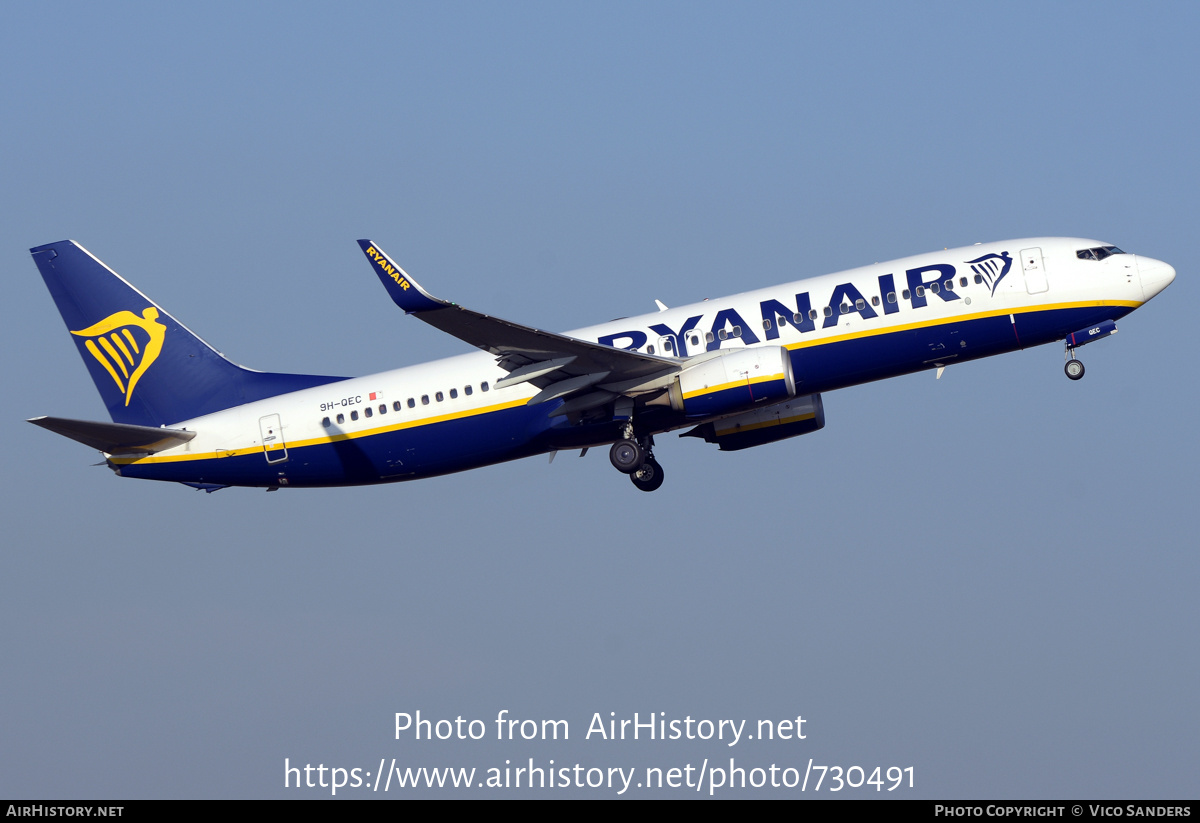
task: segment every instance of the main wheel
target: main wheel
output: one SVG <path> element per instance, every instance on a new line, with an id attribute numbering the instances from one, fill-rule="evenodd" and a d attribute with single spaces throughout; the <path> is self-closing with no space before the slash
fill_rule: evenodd
<path id="1" fill-rule="evenodd" d="M 1065 364 L 1064 370 L 1068 378 L 1072 380 L 1080 380 L 1084 375 L 1085 371 L 1084 366 L 1080 360 L 1072 359 Z"/>
<path id="2" fill-rule="evenodd" d="M 644 464 L 646 457 L 645 452 L 637 442 L 632 440 L 619 440 L 610 448 L 610 461 L 617 470 L 627 474 L 637 471 Z"/>
<path id="3" fill-rule="evenodd" d="M 630 474 L 630 479 L 638 489 L 647 492 L 651 492 L 659 488 L 663 483 L 664 475 L 661 465 L 652 457 L 647 457 L 640 468 Z"/>

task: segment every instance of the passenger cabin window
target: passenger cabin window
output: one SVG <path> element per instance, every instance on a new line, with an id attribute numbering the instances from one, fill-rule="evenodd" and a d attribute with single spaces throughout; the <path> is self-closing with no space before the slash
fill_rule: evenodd
<path id="1" fill-rule="evenodd" d="M 345 419 L 343 414 L 339 413 L 336 417 L 336 421 L 339 425 L 344 423 Z"/>
<path id="2" fill-rule="evenodd" d="M 855 306 L 856 310 L 860 311 L 864 309 L 866 305 L 865 300 L 860 298 L 855 301 Z"/>
<path id="3" fill-rule="evenodd" d="M 940 288 L 939 283 L 935 282 L 930 284 L 930 290 L 933 294 L 937 294 L 940 292 Z M 918 293 L 920 293 L 920 288 L 918 288 Z"/>
<path id="4" fill-rule="evenodd" d="M 455 400 L 458 396 L 458 392 L 456 388 L 452 388 L 450 391 L 450 398 Z"/>
<path id="5" fill-rule="evenodd" d="M 393 410 L 398 412 L 402 410 L 402 405 L 400 401 L 393 401 Z M 412 404 L 412 400 L 410 398 L 410 405 Z"/>
<path id="6" fill-rule="evenodd" d="M 329 417 L 324 417 L 322 421 L 322 426 L 327 428 L 331 425 L 331 421 Z"/>
<path id="7" fill-rule="evenodd" d="M 471 385 L 466 385 L 464 388 L 464 392 L 466 396 L 471 396 L 473 393 L 473 389 Z"/>
<path id="8" fill-rule="evenodd" d="M 489 386 L 487 382 L 486 381 L 481 383 L 481 391 L 485 392 L 489 391 Z"/>
<path id="9" fill-rule="evenodd" d="M 409 397 L 407 401 L 407 406 L 410 408 L 415 408 L 416 403 L 414 398 Z"/>
<path id="10" fill-rule="evenodd" d="M 832 308 L 829 306 L 825 306 L 823 312 L 825 317 L 831 317 L 833 314 Z"/>
<path id="11" fill-rule="evenodd" d="M 809 314 L 809 318 L 814 321 L 818 319 L 818 312 L 814 309 L 810 309 Z"/>
<path id="12" fill-rule="evenodd" d="M 359 417 L 358 411 L 356 410 L 351 412 L 350 417 L 351 421 L 357 421 Z"/>
<path id="13" fill-rule="evenodd" d="M 443 402 L 444 398 L 443 392 L 439 391 L 435 393 L 436 402 Z"/>
<path id="14" fill-rule="evenodd" d="M 429 405 L 430 400 L 428 395 L 421 395 L 421 405 Z"/>
<path id="15" fill-rule="evenodd" d="M 911 294 L 909 289 L 904 289 L 902 292 L 902 297 L 907 300 L 910 299 Z"/>
<path id="16" fill-rule="evenodd" d="M 879 296 L 873 294 L 872 299 L 872 305 L 874 306 L 878 306 L 880 305 L 880 301 Z"/>
<path id="17" fill-rule="evenodd" d="M 763 329 L 769 331 L 772 327 L 772 322 L 768 319 L 763 319 Z"/>
<path id="18" fill-rule="evenodd" d="M 966 277 L 960 277 L 959 283 L 961 288 L 962 287 L 966 287 L 968 285 L 968 281 Z"/>
<path id="19" fill-rule="evenodd" d="M 983 281 L 982 275 L 977 274 L 975 275 L 974 276 L 974 282 L 977 284 L 981 284 Z"/>
<path id="20" fill-rule="evenodd" d="M 373 413 L 371 407 L 367 406 L 364 410 L 364 414 L 366 418 L 372 417 Z"/>
<path id="21" fill-rule="evenodd" d="M 894 305 L 897 301 L 896 292 L 889 292 L 887 296 L 887 302 Z"/>
<path id="22" fill-rule="evenodd" d="M 844 303 L 840 305 L 840 313 L 845 314 L 849 313 L 850 309 L 850 305 L 848 303 Z"/>

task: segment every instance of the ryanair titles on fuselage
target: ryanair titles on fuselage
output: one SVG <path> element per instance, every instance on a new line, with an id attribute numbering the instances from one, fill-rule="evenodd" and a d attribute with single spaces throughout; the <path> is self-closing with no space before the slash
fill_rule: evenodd
<path id="1" fill-rule="evenodd" d="M 903 273 L 907 287 L 898 293 L 893 272 L 877 276 L 878 293 L 867 297 L 851 282 L 835 284 L 821 311 L 814 311 L 812 294 L 807 291 L 794 294 L 795 306 L 776 299 L 760 300 L 761 324 L 756 329 L 734 308 L 724 308 L 717 311 L 707 329 L 699 327 L 705 314 L 688 317 L 677 330 L 663 323 L 648 326 L 651 332 L 670 339 L 677 356 L 684 357 L 718 349 L 725 340 L 750 345 L 760 343 L 759 331 L 767 341 L 779 339 L 782 325 L 789 325 L 802 334 L 816 331 L 818 321 L 823 329 L 836 327 L 844 316 L 856 314 L 865 321 L 900 312 L 902 300 L 914 310 L 927 307 L 930 293 L 945 302 L 961 300 L 956 282 L 959 272 L 953 264 L 935 263 L 908 269 Z M 987 254 L 965 263 L 974 273 L 982 275 L 992 295 L 1014 262 L 1006 250 L 999 254 Z M 645 331 L 635 329 L 598 336 L 598 343 L 628 350 L 641 349 L 650 339 Z M 700 343 L 692 346 L 693 337 Z"/>

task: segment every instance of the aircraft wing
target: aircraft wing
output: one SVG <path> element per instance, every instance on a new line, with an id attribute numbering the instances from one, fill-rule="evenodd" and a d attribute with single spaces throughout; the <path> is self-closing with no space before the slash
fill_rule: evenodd
<path id="1" fill-rule="evenodd" d="M 681 370 L 683 362 L 677 359 L 637 353 L 532 328 L 477 312 L 432 296 L 372 242 L 366 239 L 357 241 L 394 302 L 404 310 L 425 322 L 497 357 L 497 363 L 510 374 L 495 384 L 497 389 L 527 381 L 544 390 L 528 402 L 533 404 L 571 395 L 581 401 L 590 396 L 590 401 L 576 404 L 577 410 L 606 402 L 619 394 L 660 389 L 656 382 Z"/>

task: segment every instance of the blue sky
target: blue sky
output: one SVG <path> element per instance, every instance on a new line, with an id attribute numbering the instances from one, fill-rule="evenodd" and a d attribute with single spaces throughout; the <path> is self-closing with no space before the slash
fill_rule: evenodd
<path id="1" fill-rule="evenodd" d="M 6 4 L 1 29 L 0 258 L 11 293 L 2 333 L 6 381 L 3 580 L 0 795 L 42 797 L 323 797 L 329 790 L 284 789 L 284 761 L 375 770 L 382 757 L 413 766 L 503 767 L 504 761 L 665 768 L 735 757 L 739 766 L 913 766 L 911 797 L 1193 797 L 1200 749 L 1196 496 L 1193 240 L 1197 184 L 1196 7 L 1186 4 L 594 4 L 207 4 Z M 1171 262 L 1180 273 L 1170 290 L 1122 322 L 1118 336 L 1083 351 L 1087 378 L 1067 382 L 1056 345 L 828 394 L 821 433 L 731 455 L 695 440 L 659 439 L 667 484 L 641 495 L 596 452 L 530 460 L 414 483 L 361 489 L 197 492 L 111 476 L 85 448 L 23 422 L 39 414 L 102 420 L 104 411 L 26 251 L 31 245 L 74 238 L 237 362 L 267 370 L 359 375 L 464 352 L 465 345 L 397 312 L 353 242 L 371 236 L 435 294 L 522 323 L 563 330 L 635 313 L 945 247 L 1043 234 L 1091 237 Z M 584 741 L 593 714 L 806 721 L 805 741 Z M 570 741 L 396 741 L 395 712 L 491 721 L 505 708 L 512 717 L 569 720 Z M 532 793 L 612 796 L 600 789 Z"/>

